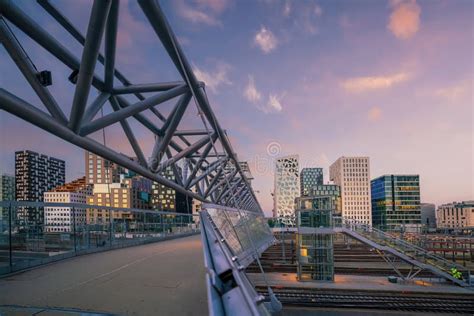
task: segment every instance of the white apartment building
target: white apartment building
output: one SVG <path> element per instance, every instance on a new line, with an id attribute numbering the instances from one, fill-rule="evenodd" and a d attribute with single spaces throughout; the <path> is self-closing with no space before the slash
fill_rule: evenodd
<path id="1" fill-rule="evenodd" d="M 330 180 L 340 186 L 341 192 L 342 217 L 371 225 L 372 221 L 371 202 L 370 175 L 370 163 L 368 157 L 339 157 L 330 167 Z"/>
<path id="2" fill-rule="evenodd" d="M 297 155 L 288 156 L 279 158 L 276 161 L 274 180 L 274 208 L 273 212 L 274 217 L 281 217 L 292 218 L 295 214 L 295 198 L 300 196 L 299 165 L 299 160 Z M 292 219 L 285 222 L 289 224 L 293 223 Z"/>
<path id="3" fill-rule="evenodd" d="M 455 229 L 470 228 L 474 228 L 474 201 L 465 201 L 461 202 L 455 202 L 447 204 L 440 205 L 436 211 L 436 220 L 437 228 L 451 228 Z"/>
<path id="4" fill-rule="evenodd" d="M 72 206 L 49 206 L 44 208 L 45 230 L 47 232 L 70 232 L 74 230 L 73 225 L 80 226 L 86 224 L 86 208 L 74 207 L 74 212 Z M 77 203 L 86 204 L 86 197 L 92 193 L 92 189 L 90 185 L 85 185 L 85 177 L 56 188 L 51 191 L 44 193 L 44 202 L 61 203 Z"/>

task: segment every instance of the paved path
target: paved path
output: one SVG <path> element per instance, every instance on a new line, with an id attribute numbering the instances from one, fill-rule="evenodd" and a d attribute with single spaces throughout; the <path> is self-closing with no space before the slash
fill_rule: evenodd
<path id="1" fill-rule="evenodd" d="M 16 305 L 32 307 L 56 307 L 85 310 L 118 315 L 207 315 L 207 302 L 204 278 L 205 274 L 200 235 L 188 237 L 77 257 L 62 261 L 4 278 L 0 280 L 0 315 L 17 314 L 8 312 L 4 305 Z M 21 315 L 31 315 L 29 312 Z"/>

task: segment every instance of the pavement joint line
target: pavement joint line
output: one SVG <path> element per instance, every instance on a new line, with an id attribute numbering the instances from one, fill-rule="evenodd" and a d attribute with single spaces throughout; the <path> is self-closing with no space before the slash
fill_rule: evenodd
<path id="1" fill-rule="evenodd" d="M 61 292 L 65 292 L 84 285 L 90 283 L 117 272 L 144 261 L 153 257 L 157 255 L 171 252 L 174 249 L 170 249 L 170 250 L 163 252 L 157 253 L 144 257 L 138 259 L 121 266 L 115 269 L 99 275 L 94 277 L 87 280 L 63 289 L 56 292 L 56 294 Z"/>
<path id="2" fill-rule="evenodd" d="M 158 246 L 168 246 L 162 251 L 158 251 L 148 256 L 140 258 L 119 267 L 112 270 L 89 279 L 65 288 L 57 290 L 52 293 L 48 294 L 44 297 L 38 298 L 38 302 L 43 302 L 47 304 L 49 297 L 57 295 L 64 292 L 70 291 L 87 284 L 95 281 L 112 274 L 144 261 L 158 255 L 163 255 L 161 254 L 169 253 L 175 250 L 180 250 L 172 245 L 165 245 L 157 243 Z"/>

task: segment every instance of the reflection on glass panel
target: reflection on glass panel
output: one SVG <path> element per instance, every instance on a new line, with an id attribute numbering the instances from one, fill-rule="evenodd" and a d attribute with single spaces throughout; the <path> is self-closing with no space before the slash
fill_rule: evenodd
<path id="1" fill-rule="evenodd" d="M 224 238 L 227 244 L 235 256 L 239 257 L 239 259 L 244 259 L 254 254 L 256 250 L 260 252 L 262 247 L 272 242 L 274 238 L 265 218 L 260 214 L 234 209 L 221 207 L 214 205 L 208 205 L 204 207 L 207 211 L 217 229 Z"/>

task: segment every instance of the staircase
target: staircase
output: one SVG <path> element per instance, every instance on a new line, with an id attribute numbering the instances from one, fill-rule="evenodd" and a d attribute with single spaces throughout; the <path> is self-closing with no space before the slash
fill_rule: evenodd
<path id="1" fill-rule="evenodd" d="M 449 280 L 458 285 L 465 287 L 471 286 L 469 269 L 463 266 L 435 255 L 422 248 L 421 248 L 368 225 L 360 223 L 356 221 L 348 219 L 344 219 L 337 221 L 336 219 L 334 230 L 345 234 L 374 248 L 381 251 L 390 253 L 411 264 L 421 269 L 428 270 L 434 274 Z M 453 268 L 460 272 L 461 277 L 457 278 L 453 276 L 451 270 Z"/>

